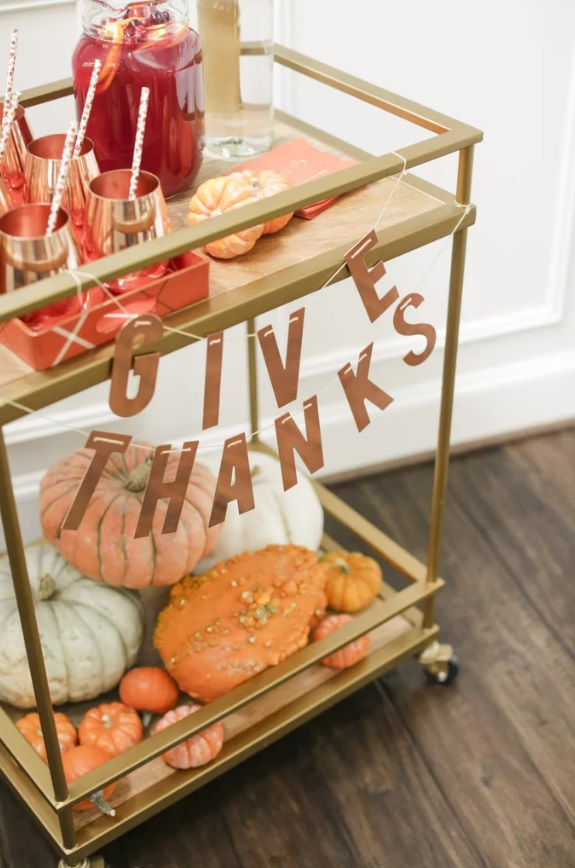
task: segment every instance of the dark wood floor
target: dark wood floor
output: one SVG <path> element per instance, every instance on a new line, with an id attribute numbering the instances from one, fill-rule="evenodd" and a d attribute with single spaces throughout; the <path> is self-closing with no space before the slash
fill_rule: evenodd
<path id="1" fill-rule="evenodd" d="M 460 657 L 461 671 L 456 687 L 426 685 L 417 661 L 409 662 L 107 849 L 106 856 L 115 868 L 354 868 L 476 868 L 573 868 L 575 859 L 575 429 L 457 458 L 452 463 L 442 574 L 449 583 L 440 602 L 438 621 Z M 432 467 L 418 466 L 339 486 L 339 494 L 423 557 Z M 43 868 L 52 864 L 42 841 L 35 839 L 33 859 L 23 855 L 35 833 L 29 826 L 18 826 L 2 789 L 1 829 L 10 868 Z"/>

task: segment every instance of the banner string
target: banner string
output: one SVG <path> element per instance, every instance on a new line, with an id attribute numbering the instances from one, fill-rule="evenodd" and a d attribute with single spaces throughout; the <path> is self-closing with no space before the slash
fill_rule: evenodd
<path id="1" fill-rule="evenodd" d="M 67 271 L 76 281 L 78 296 L 81 292 L 81 284 L 76 277 L 91 277 L 116 306 L 120 309 L 121 313 L 108 315 L 109 318 L 134 319 L 138 314 L 131 313 L 125 309 L 115 294 L 111 292 L 107 286 L 89 272 L 83 270 Z M 407 161 L 405 157 L 397 152 L 390 152 L 403 161 L 403 167 L 400 173 L 395 178 L 395 182 L 385 202 L 373 228 L 376 232 L 398 187 L 407 172 Z M 190 338 L 196 341 L 205 341 L 208 337 L 197 335 L 188 331 L 170 327 L 163 323 L 164 331 Z M 318 299 L 322 290 L 328 287 L 346 266 L 345 260 L 330 277 L 311 295 Z M 247 333 L 238 336 L 230 335 L 228 339 L 235 340 L 244 340 L 248 338 L 257 338 L 257 333 Z M 306 303 L 307 308 L 313 302 L 310 298 Z"/>
<path id="2" fill-rule="evenodd" d="M 40 418 L 58 427 L 80 435 L 85 439 L 89 438 L 90 432 L 28 407 L 20 402 L 0 397 L 0 404 L 11 406 L 27 414 L 35 414 Z M 416 283 L 416 289 L 422 284 L 471 210 L 471 206 L 455 202 L 457 207 L 464 209 L 459 219 L 422 275 Z M 82 292 L 80 277 L 85 276 L 93 280 L 120 309 L 123 317 L 133 319 L 135 315 L 124 308 L 118 298 L 93 274 L 81 270 L 67 271 L 76 280 L 78 293 Z M 395 155 L 404 160 L 404 168 L 397 177 L 394 185 L 382 209 L 374 228 L 376 231 L 388 207 L 398 186 L 406 172 L 406 159 L 399 154 Z M 206 341 L 207 337 L 194 335 L 193 333 L 168 327 L 163 323 L 165 331 L 175 333 L 199 341 Z M 325 283 L 313 292 L 319 293 L 328 286 L 346 265 L 345 260 Z M 248 433 L 252 436 L 259 435 L 275 428 L 275 421 Z M 317 399 L 340 380 L 339 373 L 316 394 Z M 198 451 L 212 451 L 224 448 L 226 443 L 198 446 Z M 153 451 L 155 447 L 134 443 L 130 447 L 149 452 Z M 305 412 L 303 407 L 291 414 L 294 418 Z M 250 334 L 246 337 L 256 338 L 258 333 Z M 178 453 L 182 450 L 170 450 L 171 453 Z M 245 340 L 245 333 L 240 339 Z M 362 353 L 359 362 L 364 357 Z"/>

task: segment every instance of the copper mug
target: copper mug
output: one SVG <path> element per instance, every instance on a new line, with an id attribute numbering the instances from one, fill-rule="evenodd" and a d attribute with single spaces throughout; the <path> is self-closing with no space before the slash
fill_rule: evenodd
<path id="1" fill-rule="evenodd" d="M 27 147 L 33 139 L 32 133 L 23 107 L 19 105 L 16 112 L 2 163 L 2 176 L 10 193 L 11 200 L 14 206 L 23 204 L 26 196 L 25 185 L 25 171 L 27 156 Z M 0 116 L 4 114 L 4 103 L 0 100 Z"/>
<path id="2" fill-rule="evenodd" d="M 84 255 L 86 260 L 93 260 L 168 234 L 171 230 L 170 220 L 159 180 L 154 174 L 142 171 L 139 176 L 135 199 L 130 200 L 128 196 L 132 172 L 128 169 L 119 169 L 103 173 L 92 180 L 88 188 L 85 219 Z M 112 292 L 119 293 L 134 289 L 162 276 L 169 270 L 169 262 L 162 262 L 137 272 L 121 276 L 107 284 Z"/>
<path id="3" fill-rule="evenodd" d="M 70 217 L 64 209 L 59 208 L 55 230 L 51 235 L 45 235 L 51 206 L 47 204 L 27 204 L 16 208 L 0 217 L 0 293 L 11 292 L 65 270 L 75 270 L 80 267 L 81 261 L 70 223 Z M 46 323 L 51 318 L 69 315 L 81 311 L 82 301 L 78 296 L 74 296 L 22 317 L 25 322 L 35 327 Z"/>
<path id="4" fill-rule="evenodd" d="M 29 144 L 25 175 L 28 201 L 48 203 L 52 201 L 61 165 L 61 160 L 66 136 L 62 134 L 52 134 L 35 139 Z M 79 156 L 71 159 L 66 186 L 61 205 L 70 213 L 73 227 L 80 245 L 83 241 L 86 198 L 89 184 L 99 171 L 95 155 L 93 142 L 85 137 Z"/>

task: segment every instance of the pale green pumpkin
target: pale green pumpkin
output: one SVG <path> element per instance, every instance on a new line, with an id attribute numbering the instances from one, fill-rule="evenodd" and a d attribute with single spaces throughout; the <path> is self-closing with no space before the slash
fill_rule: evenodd
<path id="1" fill-rule="evenodd" d="M 50 545 L 34 545 L 26 548 L 26 558 L 52 701 L 55 705 L 94 698 L 116 686 L 124 673 L 135 662 L 143 636 L 143 610 L 137 594 L 128 590 L 111 587 L 84 577 Z M 8 557 L 0 559 L 0 699 L 22 708 L 32 708 L 36 706 Z"/>

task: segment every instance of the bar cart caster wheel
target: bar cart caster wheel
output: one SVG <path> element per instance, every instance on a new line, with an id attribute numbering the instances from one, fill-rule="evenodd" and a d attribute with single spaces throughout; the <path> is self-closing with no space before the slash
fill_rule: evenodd
<path id="1" fill-rule="evenodd" d="M 68 862 L 64 860 L 60 860 L 58 864 L 58 868 L 111 868 L 102 856 L 93 856 L 89 858 L 86 858 L 79 863 L 75 862 Z"/>
<path id="2" fill-rule="evenodd" d="M 458 660 L 451 645 L 447 644 L 441 644 L 436 641 L 426 648 L 419 657 L 419 661 L 423 667 L 427 680 L 435 684 L 439 684 L 445 686 L 452 684 L 457 677 L 459 670 Z"/>

